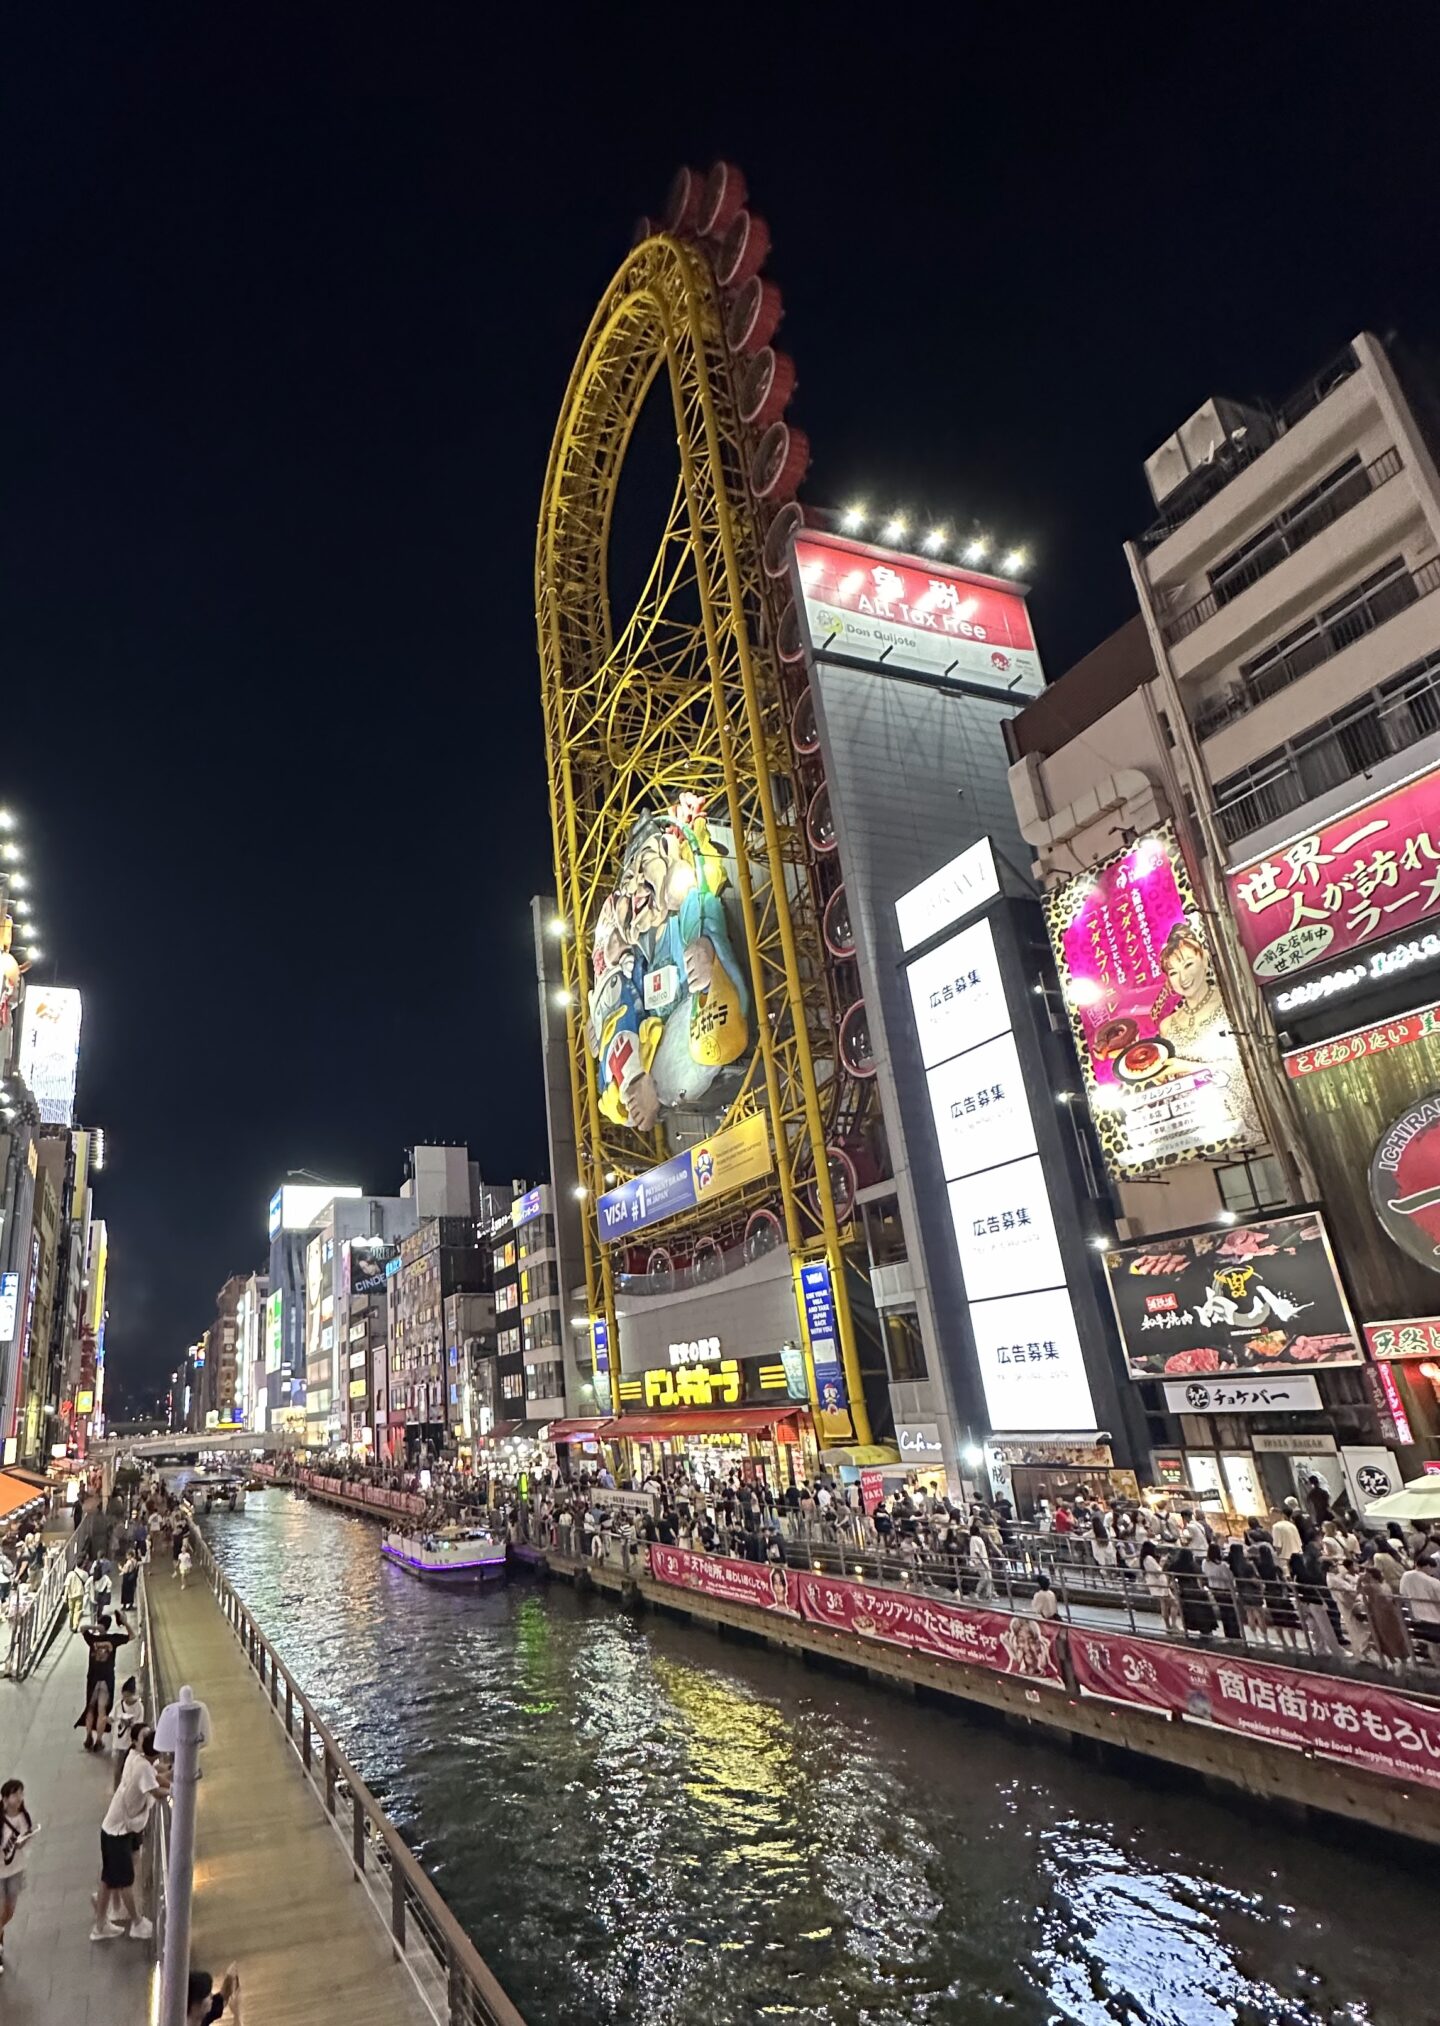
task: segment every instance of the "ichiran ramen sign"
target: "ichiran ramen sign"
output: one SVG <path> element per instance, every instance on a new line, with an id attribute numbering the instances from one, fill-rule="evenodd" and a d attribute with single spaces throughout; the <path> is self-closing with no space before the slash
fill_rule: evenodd
<path id="1" fill-rule="evenodd" d="M 1431 1270 L 1440 1273 L 1440 1090 L 1433 1090 L 1396 1118 L 1381 1136 L 1372 1158 L 1369 1180 L 1371 1200 L 1382 1227 L 1395 1244 Z"/>

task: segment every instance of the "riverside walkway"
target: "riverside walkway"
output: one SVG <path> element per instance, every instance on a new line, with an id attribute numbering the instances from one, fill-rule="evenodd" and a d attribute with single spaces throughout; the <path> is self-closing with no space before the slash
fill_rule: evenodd
<path id="1" fill-rule="evenodd" d="M 5 1932 L 5 1974 L 0 1986 L 0 2019 L 10 2026 L 139 2026 L 150 2017 L 153 1947 L 125 1936 L 99 1944 L 87 1940 L 93 1919 L 91 1896 L 99 1885 L 99 1827 L 112 1795 L 113 1768 L 110 1756 L 86 1754 L 74 1725 L 85 1699 L 87 1649 L 65 1621 L 25 1681 L 0 1680 L 0 1777 L 24 1780 L 28 1808 L 39 1825 L 15 1918 Z M 133 1647 L 121 1647 L 119 1675 L 133 1671 Z M 139 1874 L 142 1904 L 148 1901 L 143 1870 Z"/>
<path id="2" fill-rule="evenodd" d="M 246 2016 L 271 2026 L 311 2026 L 342 2019 L 350 2026 L 398 2026 L 435 2020 L 408 1966 L 399 1960 L 383 1919 L 363 1885 L 314 1785 L 306 1777 L 233 1630 L 198 1564 L 185 1591 L 170 1575 L 170 1562 L 157 1560 L 150 1569 L 150 1610 L 159 1673 L 168 1696 L 187 1683 L 210 1710 L 215 1742 L 204 1751 L 198 1799 L 191 1961 L 219 1978 L 233 1960 L 240 1970 Z M 142 2016 L 112 2005 L 104 2016 L 114 2023 Z M 60 2010 L 44 2015 L 54 2021 L 73 2016 Z"/>

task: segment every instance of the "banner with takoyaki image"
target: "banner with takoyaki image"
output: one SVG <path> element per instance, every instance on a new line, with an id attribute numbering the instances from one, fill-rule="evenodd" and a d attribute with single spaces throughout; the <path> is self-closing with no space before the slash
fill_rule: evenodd
<path id="1" fill-rule="evenodd" d="M 1361 1364 L 1365 1360 L 1360 1335 L 1339 1280 L 1323 1219 L 1317 1211 L 1305 1211 L 1251 1222 L 1156 1237 L 1106 1252 L 1104 1259 L 1124 1351 L 1132 1378 L 1194 1381 L 1207 1398 L 1190 1402 L 1194 1411 L 1253 1411 L 1282 1402 L 1230 1396 L 1238 1391 L 1213 1384 L 1236 1374 L 1264 1374 L 1277 1381 L 1298 1370 Z"/>
<path id="2" fill-rule="evenodd" d="M 1045 899 L 1046 920 L 1093 1117 L 1107 1164 L 1116 1179 L 1135 1177 L 1197 1158 L 1214 1159 L 1259 1142 L 1260 1122 L 1195 896 L 1172 823 L 1168 823 L 1050 892 Z"/>

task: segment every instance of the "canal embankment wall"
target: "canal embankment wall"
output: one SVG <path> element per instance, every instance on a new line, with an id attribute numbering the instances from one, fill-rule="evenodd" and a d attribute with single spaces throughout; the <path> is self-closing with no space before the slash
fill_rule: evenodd
<path id="1" fill-rule="evenodd" d="M 1042 1740 L 1098 1756 L 1148 1761 L 1169 1773 L 1200 1781 L 1218 1794 L 1237 1791 L 1301 1820 L 1312 1813 L 1339 1818 L 1382 1833 L 1440 1846 L 1440 1791 L 1334 1763 L 1293 1748 L 1224 1731 L 1213 1724 L 1060 1688 L 954 1659 L 941 1659 L 727 1597 L 684 1589 L 645 1574 L 549 1551 L 543 1558 L 551 1574 L 592 1589 L 632 1608 L 655 1609 L 732 1638 L 739 1637 L 795 1654 L 809 1665 L 839 1667 L 898 1692 L 961 1704 Z M 1343 1691 L 1346 1684 L 1326 1679 L 1331 1691 Z"/>
<path id="2" fill-rule="evenodd" d="M 661 1581 L 642 1569 L 530 1547 L 517 1554 L 524 1563 L 638 1608 L 659 1610 L 727 1636 L 749 1639 L 798 1656 L 808 1665 L 842 1667 L 891 1690 L 951 1702 L 1073 1751 L 1136 1760 L 1291 1813 L 1297 1820 L 1316 1814 L 1440 1846 L 1440 1706 L 1342 1676 L 1321 1675 L 1088 1627 L 1041 1626 L 1035 1620 L 813 1575 L 662 1551 L 677 1580 Z M 1334 1744 L 1351 1739 L 1399 1765 L 1402 1747 L 1417 1756 L 1413 1779 L 1340 1762 L 1321 1751 L 1228 1727 L 1206 1714 L 1232 1694 L 1246 1698 L 1246 1717 L 1307 1739 L 1324 1723 Z M 337 1488 L 310 1478 L 308 1495 L 381 1523 L 395 1516 L 371 1487 Z M 1115 1685 L 1172 1706 L 1163 1709 L 1079 1685 L 1077 1669 L 1099 1687 Z M 715 1589 L 686 1587 L 684 1565 L 702 1564 L 695 1572 Z M 968 1645 L 989 1661 L 978 1666 L 959 1656 Z M 916 1650 L 939 1641 L 944 1651 Z"/>

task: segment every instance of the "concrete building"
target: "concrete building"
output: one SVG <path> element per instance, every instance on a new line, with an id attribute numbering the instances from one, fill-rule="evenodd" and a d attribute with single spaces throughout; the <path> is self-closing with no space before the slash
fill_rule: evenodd
<path id="1" fill-rule="evenodd" d="M 1365 333 L 1280 407 L 1215 398 L 1204 403 L 1146 464 L 1159 518 L 1127 549 L 1140 615 L 1037 698 L 1007 727 L 1014 805 L 1038 878 L 1052 896 L 1081 895 L 1172 832 L 1194 895 L 1189 934 L 1203 943 L 1211 990 L 1224 1005 L 1231 1064 L 1217 1079 L 1239 1093 L 1235 1132 L 1195 1133 L 1182 1151 L 1128 1164 L 1115 1153 L 1113 1109 L 1107 1125 L 1119 1244 L 1230 1225 L 1265 1231 L 1266 1216 L 1321 1201 L 1345 1286 L 1360 1321 L 1440 1309 L 1439 1288 L 1384 1243 L 1364 1191 L 1371 1144 L 1338 1150 L 1335 1118 L 1369 1113 L 1372 1140 L 1405 1092 L 1330 1093 L 1293 1050 L 1423 1001 L 1416 948 L 1388 948 L 1436 905 L 1393 868 L 1422 853 L 1429 834 L 1410 823 L 1440 762 L 1440 495 L 1429 394 L 1384 343 Z M 1391 1378 L 1365 1364 L 1357 1354 L 1293 1382 L 1283 1415 L 1175 1413 L 1179 1387 L 1141 1384 L 1158 1462 L 1243 1507 L 1292 1488 L 1292 1470 L 1315 1467 L 1338 1491 L 1363 1473 L 1354 1459 L 1401 1448 Z M 1371 996 L 1324 973 L 1323 955 L 1375 942 L 1371 966 L 1401 965 Z M 1342 830 L 1370 847 L 1324 876 Z"/>
<path id="2" fill-rule="evenodd" d="M 491 1267 L 488 1249 L 480 1244 L 476 1221 L 470 1216 L 436 1216 L 424 1220 L 400 1242 L 395 1315 L 389 1349 L 389 1395 L 390 1445 L 393 1454 L 398 1441 L 412 1454 L 427 1445 L 433 1455 L 458 1452 L 463 1425 L 463 1380 L 459 1343 L 449 1341 L 446 1301 L 453 1295 L 488 1293 Z"/>

